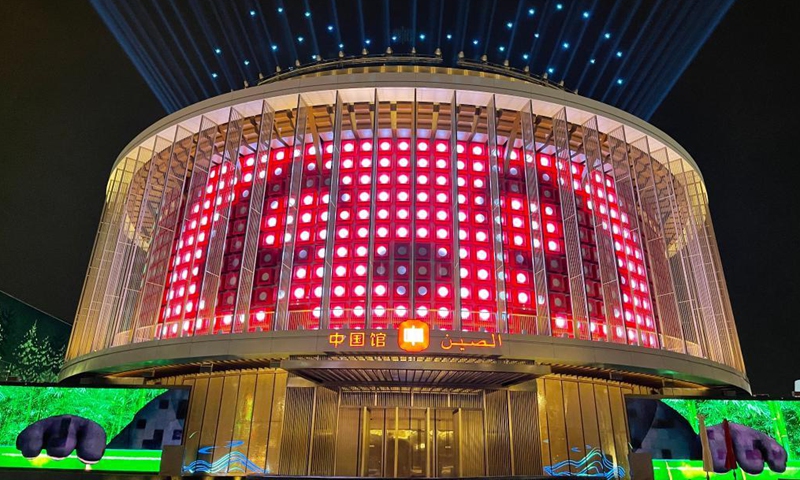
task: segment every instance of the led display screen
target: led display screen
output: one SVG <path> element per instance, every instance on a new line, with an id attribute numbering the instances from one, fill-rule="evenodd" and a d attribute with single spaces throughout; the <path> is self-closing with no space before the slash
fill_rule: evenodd
<path id="1" fill-rule="evenodd" d="M 497 331 L 497 289 L 506 290 L 509 333 L 533 333 L 537 304 L 549 307 L 552 336 L 610 341 L 658 348 L 655 323 L 643 247 L 635 222 L 618 196 L 614 176 L 578 163 L 565 164 L 549 154 L 526 154 L 520 149 L 498 148 L 498 212 L 492 212 L 489 144 L 478 142 L 454 142 L 444 140 L 381 139 L 342 142 L 334 208 L 330 206 L 333 177 L 333 142 L 305 146 L 294 155 L 302 158 L 301 168 L 293 168 L 291 148 L 272 148 L 267 156 L 243 155 L 238 163 L 227 161 L 210 166 L 206 177 L 196 177 L 198 196 L 186 205 L 185 217 L 170 260 L 157 333 L 162 338 L 272 330 L 280 299 L 288 297 L 288 330 L 318 329 L 323 315 L 323 285 L 327 267 L 330 275 L 330 328 L 364 329 L 369 309 L 373 328 L 392 328 L 413 317 L 439 330 L 452 330 L 457 315 L 463 331 Z M 562 196 L 575 202 L 580 258 L 575 258 L 573 268 L 584 272 L 588 319 L 573 319 L 564 225 L 562 219 Z M 267 183 L 255 263 L 252 292 L 239 290 L 253 190 L 259 181 Z M 213 313 L 201 314 L 207 300 L 201 297 L 207 257 L 215 251 L 210 244 L 216 219 L 229 217 L 222 256 L 221 280 Z M 607 277 L 618 281 L 621 300 L 612 307 L 603 303 L 597 234 L 608 240 Z M 536 287 L 532 251 L 541 252 L 541 286 Z M 289 199 L 293 180 L 300 180 L 298 202 Z M 539 201 L 526 197 L 526 174 L 533 186 Z M 250 294 L 249 313 L 239 309 L 242 294 Z M 291 262 L 292 270 L 281 274 L 281 264 Z M 495 272 L 502 262 L 502 289 Z M 329 215 L 334 216 L 335 229 L 328 233 Z"/>
<path id="2" fill-rule="evenodd" d="M 715 478 L 747 478 L 753 476 L 765 479 L 800 478 L 800 400 L 663 398 L 628 396 L 626 400 L 627 414 L 631 448 L 633 452 L 644 452 L 652 455 L 655 479 L 674 480 L 706 478 L 706 470 Z M 703 427 L 707 435 L 701 435 Z"/>
<path id="3" fill-rule="evenodd" d="M 51 386 L 0 385 L 0 468 L 68 469 L 125 472 L 159 472 L 163 445 L 181 445 L 190 391 L 184 388 L 82 388 Z"/>

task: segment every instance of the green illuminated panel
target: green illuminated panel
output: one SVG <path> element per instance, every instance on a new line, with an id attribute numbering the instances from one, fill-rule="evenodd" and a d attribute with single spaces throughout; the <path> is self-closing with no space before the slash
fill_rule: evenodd
<path id="1" fill-rule="evenodd" d="M 706 473 L 703 469 L 701 460 L 659 460 L 653 460 L 654 476 L 655 480 L 706 480 Z M 742 480 L 750 478 L 756 478 L 760 480 L 800 479 L 800 461 L 789 461 L 785 472 L 781 473 L 772 472 L 767 468 L 760 474 L 756 476 L 747 474 L 739 469 L 723 474 L 711 473 L 709 477 L 714 480 Z"/>
<path id="2" fill-rule="evenodd" d="M 74 453 L 63 460 L 55 460 L 45 455 L 41 455 L 33 459 L 25 459 L 15 447 L 1 446 L 0 451 L 0 467 L 5 468 L 28 468 L 41 469 L 80 470 L 128 472 L 158 472 L 160 468 L 161 450 L 137 450 L 107 449 L 103 458 L 98 463 L 88 466 L 81 462 Z"/>
<path id="3" fill-rule="evenodd" d="M 161 446 L 180 443 L 182 438 L 184 411 L 189 391 L 184 389 L 148 388 L 78 388 L 47 386 L 0 385 L 0 468 L 53 469 L 156 473 L 160 470 Z M 56 453 L 66 434 L 75 445 L 82 444 L 91 459 L 102 457 L 98 462 L 88 464 L 78 458 L 74 449 L 65 459 L 55 459 L 45 453 L 51 446 Z M 21 448 L 28 448 L 28 455 L 40 453 L 34 459 L 25 458 L 17 447 L 18 437 L 24 438 Z M 88 443 L 102 438 L 104 432 L 106 440 L 104 453 L 102 439 L 93 450 Z M 28 429 L 23 436 L 19 435 L 37 421 L 39 430 Z"/>

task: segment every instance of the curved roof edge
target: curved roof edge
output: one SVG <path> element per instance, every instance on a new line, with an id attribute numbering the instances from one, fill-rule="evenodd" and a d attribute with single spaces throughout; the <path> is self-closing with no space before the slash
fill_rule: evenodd
<path id="1" fill-rule="evenodd" d="M 220 361 L 288 358 L 293 355 L 318 355 L 329 351 L 328 331 L 272 331 L 241 335 L 186 337 L 126 345 L 94 352 L 71 360 L 62 367 L 60 380 L 86 374 L 113 374 L 127 371 L 209 361 Z M 643 374 L 701 384 L 707 386 L 731 386 L 750 392 L 750 385 L 746 376 L 733 368 L 705 359 L 667 351 L 617 344 L 531 335 L 503 335 L 501 346 L 493 355 L 502 358 L 540 362 L 546 364 L 596 368 L 606 370 Z M 393 355 L 398 352 L 386 352 Z"/>
<path id="2" fill-rule="evenodd" d="M 416 88 L 447 91 L 461 90 L 498 97 L 498 108 L 515 108 L 512 103 L 529 99 L 533 101 L 534 113 L 550 116 L 566 106 L 568 120 L 573 123 L 581 123 L 596 115 L 601 132 L 609 132 L 621 126 L 625 128 L 628 143 L 647 135 L 651 152 L 666 147 L 668 152 L 668 160 L 682 159 L 703 178 L 700 169 L 689 153 L 676 141 L 663 131 L 639 118 L 615 107 L 573 93 L 488 74 L 484 76 L 461 74 L 462 70 L 447 69 L 454 73 L 422 72 L 399 72 L 395 71 L 305 76 L 251 87 L 210 98 L 180 110 L 161 119 L 144 130 L 126 145 L 115 161 L 112 170 L 127 156 L 139 146 L 153 146 L 156 135 L 172 139 L 176 126 L 180 125 L 193 131 L 198 130 L 200 116 L 205 115 L 221 123 L 227 122 L 230 107 L 235 107 L 245 115 L 260 113 L 260 101 L 271 100 L 283 103 L 299 94 L 322 93 L 315 98 L 331 98 L 335 90 L 365 91 L 380 88 L 396 91 Z"/>

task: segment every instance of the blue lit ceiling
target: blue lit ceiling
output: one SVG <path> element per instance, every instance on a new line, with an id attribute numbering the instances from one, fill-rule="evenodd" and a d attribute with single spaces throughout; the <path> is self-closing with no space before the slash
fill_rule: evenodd
<path id="1" fill-rule="evenodd" d="M 266 0 L 262 1 L 92 0 L 93 5 L 169 113 L 201 100 L 258 82 L 259 74 L 270 76 L 279 65 L 284 71 L 297 63 L 313 63 L 317 54 L 324 59 L 335 58 L 341 49 L 349 56 L 361 54 L 362 49 L 381 54 L 389 47 L 396 53 L 433 54 L 438 46 L 447 65 L 455 65 L 460 50 L 466 58 L 478 61 L 484 53 L 490 63 L 501 64 L 507 59 L 510 66 L 544 75 L 584 95 L 618 107 L 645 119 L 650 117 L 729 8 L 734 0 L 645 1 L 641 0 L 555 0 L 421 0 Z"/>

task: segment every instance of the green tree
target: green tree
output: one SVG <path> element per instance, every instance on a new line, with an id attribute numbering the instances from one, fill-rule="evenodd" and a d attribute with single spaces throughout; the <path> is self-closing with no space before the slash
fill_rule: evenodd
<path id="1" fill-rule="evenodd" d="M 55 353 L 47 340 L 39 338 L 37 322 L 34 322 L 31 327 L 24 335 L 21 342 L 17 348 L 15 353 L 16 365 L 12 365 L 12 370 L 22 381 L 29 382 L 42 382 L 52 379 L 52 364 Z"/>

